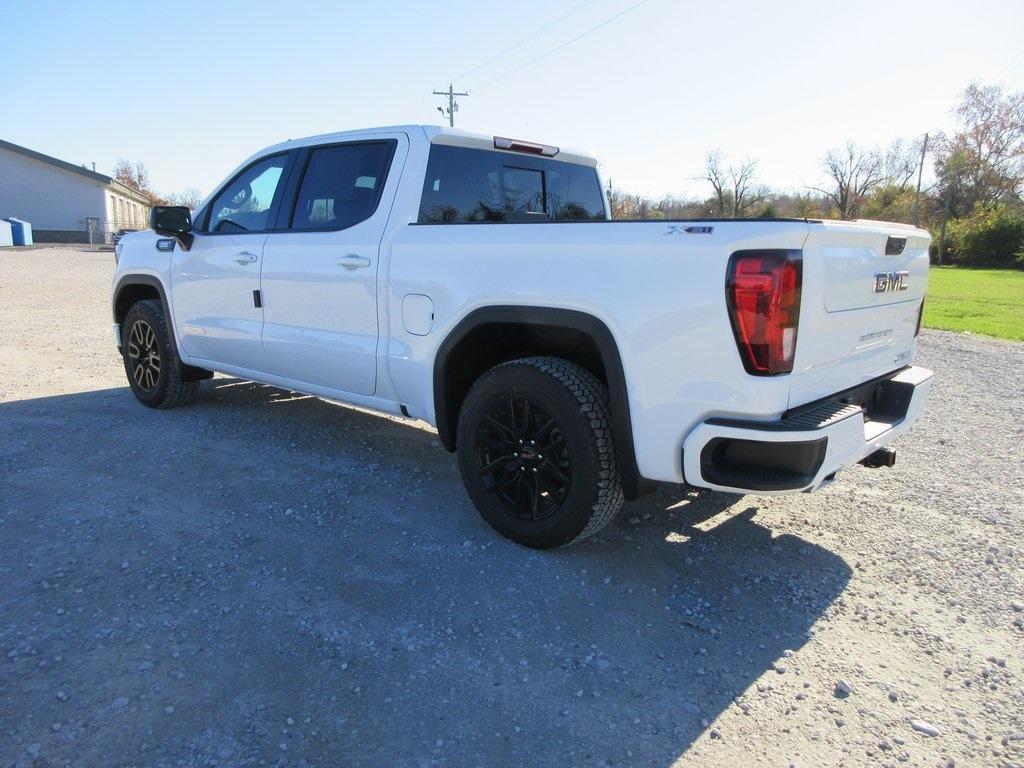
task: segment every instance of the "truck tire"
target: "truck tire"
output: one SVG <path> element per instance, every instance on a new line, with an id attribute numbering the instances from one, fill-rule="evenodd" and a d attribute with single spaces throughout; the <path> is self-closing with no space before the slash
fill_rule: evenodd
<path id="1" fill-rule="evenodd" d="M 593 535 L 611 521 L 624 502 L 623 492 L 611 432 L 611 417 L 606 387 L 590 372 L 572 362 L 552 357 L 530 357 L 507 362 L 489 370 L 475 382 L 462 405 L 456 439 L 460 472 L 470 496 L 485 520 L 505 537 L 530 548 L 547 549 L 567 545 Z"/>
<path id="2" fill-rule="evenodd" d="M 183 379 L 184 369 L 174 345 L 162 303 L 154 298 L 136 302 L 129 310 L 122 325 L 122 355 L 129 384 L 134 395 L 143 404 L 149 407 L 167 409 L 185 404 L 193 397 L 198 387 L 198 381 Z"/>

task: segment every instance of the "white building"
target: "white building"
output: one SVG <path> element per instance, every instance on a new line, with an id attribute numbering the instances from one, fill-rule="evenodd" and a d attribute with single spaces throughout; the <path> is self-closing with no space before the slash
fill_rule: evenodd
<path id="1" fill-rule="evenodd" d="M 5 141 L 0 140 L 0 218 L 15 217 L 32 223 L 34 241 L 39 242 L 110 242 L 112 234 L 121 229 L 145 229 L 148 225 L 148 213 L 151 202 L 147 196 L 116 181 L 111 177 Z"/>

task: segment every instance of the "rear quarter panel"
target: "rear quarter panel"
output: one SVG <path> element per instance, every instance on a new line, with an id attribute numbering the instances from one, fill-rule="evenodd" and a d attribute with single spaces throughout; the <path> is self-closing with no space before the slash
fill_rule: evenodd
<path id="1" fill-rule="evenodd" d="M 411 413 L 435 424 L 432 390 L 433 361 L 440 344 L 463 318 L 477 308 L 496 305 L 559 307 L 587 313 L 603 322 L 616 340 L 626 379 L 637 463 L 643 477 L 670 482 L 682 482 L 680 451 L 684 434 L 706 417 L 725 414 L 774 419 L 788 407 L 789 379 L 747 376 L 738 356 L 725 304 L 725 273 L 729 256 L 736 250 L 759 248 L 801 248 L 808 232 L 805 222 L 608 222 L 578 223 L 411 225 L 400 227 L 391 244 L 387 281 L 389 311 L 386 362 L 396 398 L 407 405 Z M 413 335 L 404 328 L 400 307 L 408 294 L 428 295 L 433 305 L 433 324 L 427 335 Z M 708 234 L 688 234 L 684 227 L 712 227 Z"/>

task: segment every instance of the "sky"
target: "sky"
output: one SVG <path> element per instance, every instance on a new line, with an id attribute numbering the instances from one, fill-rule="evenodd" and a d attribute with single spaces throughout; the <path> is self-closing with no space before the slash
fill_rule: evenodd
<path id="1" fill-rule="evenodd" d="M 5 0 L 0 45 L 0 138 L 110 174 L 119 157 L 146 164 L 155 190 L 166 195 L 194 186 L 206 194 L 252 152 L 286 139 L 369 126 L 443 122 L 436 108 L 445 101 L 430 94 L 452 81 L 463 96 L 455 125 L 474 131 L 584 149 L 600 157 L 602 170 L 618 190 L 649 195 L 707 195 L 710 189 L 700 178 L 706 153 L 717 148 L 733 159 L 757 158 L 760 182 L 795 191 L 821 181 L 820 160 L 828 149 L 852 140 L 867 147 L 952 127 L 956 95 L 974 79 L 1024 91 L 1024 0 L 916 0 L 691 2 L 687 0 L 474 0 L 363 2 L 294 0 L 146 3 Z"/>

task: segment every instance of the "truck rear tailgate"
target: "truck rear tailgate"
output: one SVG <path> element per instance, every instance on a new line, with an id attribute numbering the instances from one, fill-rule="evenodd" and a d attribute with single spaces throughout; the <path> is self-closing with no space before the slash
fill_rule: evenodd
<path id="1" fill-rule="evenodd" d="M 803 250 L 803 281 L 799 330 L 790 393 L 790 407 L 796 407 L 875 378 L 909 364 L 913 356 L 918 315 L 927 284 L 929 233 L 906 225 L 867 221 L 825 221 L 812 223 Z"/>

